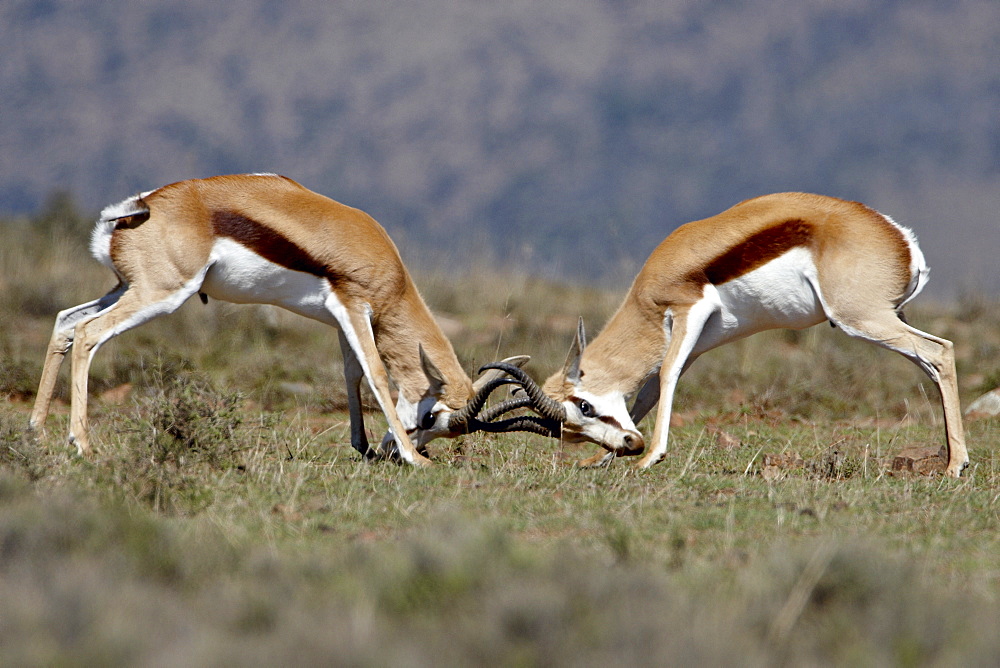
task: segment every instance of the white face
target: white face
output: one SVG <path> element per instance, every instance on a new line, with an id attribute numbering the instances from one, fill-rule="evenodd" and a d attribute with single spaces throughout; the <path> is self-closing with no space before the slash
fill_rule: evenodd
<path id="1" fill-rule="evenodd" d="M 629 414 L 624 395 L 619 392 L 597 395 L 587 391 L 577 384 L 571 396 L 561 404 L 566 408 L 566 419 L 563 425 L 563 437 L 570 442 L 593 442 L 610 451 L 622 454 L 637 454 L 644 449 L 644 440 Z"/>
<path id="2" fill-rule="evenodd" d="M 453 436 L 447 426 L 452 410 L 435 396 L 427 393 L 419 402 L 410 402 L 400 393 L 396 406 L 396 411 L 411 441 L 418 449 L 423 450 L 427 443 L 437 438 Z M 382 448 L 384 452 L 387 446 L 391 447 L 394 438 L 392 432 L 388 431 L 382 440 Z"/>
<path id="3" fill-rule="evenodd" d="M 454 436 L 447 426 L 453 410 L 434 396 L 425 396 L 419 403 L 416 415 L 417 417 L 414 430 L 410 435 L 417 447 L 422 449 L 425 445 L 436 438 Z"/>

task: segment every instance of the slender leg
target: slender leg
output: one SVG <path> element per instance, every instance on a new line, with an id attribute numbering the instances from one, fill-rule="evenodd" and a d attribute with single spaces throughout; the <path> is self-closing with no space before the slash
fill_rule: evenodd
<path id="1" fill-rule="evenodd" d="M 634 423 L 638 424 L 658 402 L 660 391 L 660 387 L 657 373 L 649 376 L 637 394 L 630 412 L 630 416 Z"/>
<path id="2" fill-rule="evenodd" d="M 953 344 L 949 341 L 921 331 L 903 322 L 894 311 L 888 310 L 872 318 L 860 322 L 838 323 L 843 330 L 850 335 L 898 352 L 921 368 L 937 386 L 940 394 L 943 412 L 948 459 L 946 474 L 952 477 L 959 477 L 969 461 L 965 442 L 954 358 Z"/>
<path id="3" fill-rule="evenodd" d="M 578 461 L 577 466 L 581 468 L 597 468 L 610 465 L 610 464 L 616 456 L 616 453 L 607 451 L 601 451 L 591 457 Z"/>
<path id="4" fill-rule="evenodd" d="M 659 399 L 653 437 L 652 446 L 636 465 L 641 468 L 647 468 L 662 460 L 666 452 L 672 403 L 676 385 L 701 334 L 705 324 L 718 307 L 718 303 L 706 293 L 706 297 L 688 307 L 672 306 L 673 315 L 670 327 L 669 343 L 659 374 Z"/>
<path id="5" fill-rule="evenodd" d="M 373 458 L 377 453 L 370 448 L 365 430 L 360 391 L 360 384 L 365 375 L 364 370 L 342 329 L 338 331 L 343 359 L 350 420 L 351 444 L 361 455 L 367 459 Z"/>
<path id="6" fill-rule="evenodd" d="M 150 289 L 135 285 L 130 286 L 113 305 L 88 318 L 81 319 L 76 325 L 73 337 L 72 356 L 72 390 L 71 394 L 70 443 L 76 445 L 79 454 L 85 455 L 89 450 L 87 403 L 89 369 L 94 355 L 101 346 L 116 335 L 149 321 L 158 316 L 175 312 L 181 304 L 199 291 L 207 266 L 198 275 L 177 290 Z"/>
<path id="7" fill-rule="evenodd" d="M 80 321 L 114 305 L 125 290 L 125 286 L 120 284 L 102 298 L 88 302 L 60 312 L 57 316 L 46 354 L 38 389 L 29 424 L 32 430 L 43 431 L 53 395 L 59 371 L 65 356 L 72 346 L 74 328 Z"/>
<path id="8" fill-rule="evenodd" d="M 331 295 L 328 304 L 328 308 L 337 320 L 344 335 L 350 345 L 389 424 L 390 429 L 394 435 L 400 457 L 405 461 L 416 466 L 431 465 L 431 461 L 418 452 L 407 435 L 406 430 L 398 416 L 391 398 L 388 375 L 377 350 L 370 318 L 370 307 L 364 303 L 350 308 L 342 304 L 335 295 Z"/>

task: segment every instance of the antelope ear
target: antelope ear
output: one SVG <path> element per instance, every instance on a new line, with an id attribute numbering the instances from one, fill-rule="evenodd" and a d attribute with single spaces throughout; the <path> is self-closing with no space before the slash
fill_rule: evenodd
<path id="1" fill-rule="evenodd" d="M 473 384 L 473 389 L 476 394 L 480 389 L 493 380 L 504 377 L 506 374 L 503 370 L 497 369 L 489 369 L 482 374 Z M 506 358 L 500 362 L 522 368 L 530 360 L 530 356 L 524 355 L 519 355 Z"/>
<path id="2" fill-rule="evenodd" d="M 564 375 L 568 381 L 574 384 L 579 383 L 583 375 L 580 369 L 580 365 L 582 353 L 586 346 L 586 338 L 583 318 L 580 317 L 575 338 L 572 344 L 563 369 Z"/>
<path id="3" fill-rule="evenodd" d="M 436 396 L 440 396 L 444 386 L 447 384 L 441 372 L 436 365 L 432 362 L 423 349 L 422 344 L 418 344 L 419 357 L 422 369 L 430 384 L 430 393 Z"/>

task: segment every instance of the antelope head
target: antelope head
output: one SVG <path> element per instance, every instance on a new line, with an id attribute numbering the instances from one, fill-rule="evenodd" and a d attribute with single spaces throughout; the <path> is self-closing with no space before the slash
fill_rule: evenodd
<path id="1" fill-rule="evenodd" d="M 404 407 L 402 399 L 397 407 L 408 434 L 419 450 L 424 451 L 428 443 L 437 438 L 453 438 L 460 435 L 482 431 L 496 433 L 510 431 L 530 431 L 552 436 L 550 429 L 541 426 L 537 418 L 525 416 L 499 421 L 494 421 L 498 416 L 522 406 L 507 402 L 494 407 L 482 419 L 479 414 L 491 394 L 501 386 L 518 383 L 517 377 L 528 377 L 520 368 L 531 359 L 528 355 L 515 356 L 484 366 L 479 370 L 480 376 L 472 384 L 472 394 L 464 406 L 453 406 L 446 398 L 447 382 L 444 375 L 420 345 L 419 352 L 421 366 L 428 383 L 427 390 L 416 404 Z M 382 440 L 382 452 L 391 452 L 393 436 L 391 431 Z M 556 423 L 549 423 L 549 428 L 558 430 Z"/>
<path id="2" fill-rule="evenodd" d="M 571 443 L 592 442 L 602 446 L 611 453 L 622 455 L 637 455 L 644 449 L 644 441 L 629 414 L 624 394 L 619 391 L 602 392 L 597 388 L 589 387 L 582 364 L 583 352 L 587 343 L 582 318 L 563 369 L 548 380 L 543 389 L 522 371 L 518 375 L 512 374 L 527 395 L 520 399 L 521 404 L 534 410 L 542 417 L 535 420 L 551 434 Z"/>

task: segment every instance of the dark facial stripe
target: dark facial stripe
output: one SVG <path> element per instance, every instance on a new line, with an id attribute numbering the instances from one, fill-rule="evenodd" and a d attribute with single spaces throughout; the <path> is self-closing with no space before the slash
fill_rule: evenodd
<path id="1" fill-rule="evenodd" d="M 307 273 L 332 280 L 332 275 L 328 268 L 303 249 L 274 230 L 246 216 L 235 212 L 222 210 L 213 212 L 212 216 L 213 230 L 216 235 L 229 238 L 248 248 L 269 261 L 289 269 Z"/>
<path id="2" fill-rule="evenodd" d="M 594 419 L 614 427 L 620 430 L 624 430 L 620 422 L 614 417 L 607 415 L 597 415 Z M 579 406 L 583 400 L 575 395 L 571 395 L 566 399 Z"/>
<path id="3" fill-rule="evenodd" d="M 708 282 L 717 285 L 736 279 L 775 259 L 793 248 L 807 245 L 813 237 L 812 226 L 800 219 L 793 219 L 765 229 L 752 236 L 743 243 L 730 249 L 713 259 L 705 268 L 704 275 Z M 692 278 L 700 278 L 701 272 Z"/>

